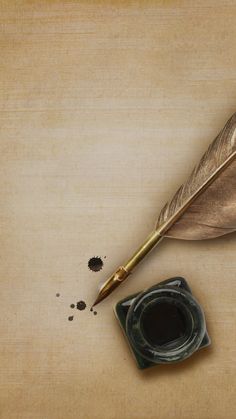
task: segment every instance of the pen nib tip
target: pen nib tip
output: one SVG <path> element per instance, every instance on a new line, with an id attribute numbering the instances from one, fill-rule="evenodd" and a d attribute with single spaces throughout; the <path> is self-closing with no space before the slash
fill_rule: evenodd
<path id="1" fill-rule="evenodd" d="M 99 294 L 97 298 L 94 303 L 93 303 L 91 307 L 91 312 L 93 308 L 102 301 L 105 297 L 105 295 L 103 295 Z"/>
<path id="2" fill-rule="evenodd" d="M 91 312 L 95 306 L 99 303 L 99 299 L 97 298 L 94 303 L 93 303 L 91 307 Z"/>

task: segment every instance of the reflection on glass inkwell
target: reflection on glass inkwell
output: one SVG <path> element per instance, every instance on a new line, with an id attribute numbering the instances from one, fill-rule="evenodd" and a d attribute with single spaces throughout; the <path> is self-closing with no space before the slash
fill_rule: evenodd
<path id="1" fill-rule="evenodd" d="M 205 318 L 202 308 L 193 296 L 189 287 L 185 279 L 179 277 L 175 277 L 160 283 L 143 292 L 128 297 L 119 302 L 115 308 L 115 312 L 122 327 L 127 337 L 139 368 L 143 369 L 157 364 L 170 363 L 183 360 L 191 355 L 199 349 L 209 345 L 210 339 L 206 330 Z"/>

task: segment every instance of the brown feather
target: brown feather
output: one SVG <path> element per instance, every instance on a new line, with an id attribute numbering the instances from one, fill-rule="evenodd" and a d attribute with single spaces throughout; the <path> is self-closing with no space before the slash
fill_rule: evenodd
<path id="1" fill-rule="evenodd" d="M 210 146 L 188 179 L 179 189 L 170 202 L 165 205 L 160 214 L 157 224 L 156 229 L 160 229 L 161 225 L 166 225 L 163 236 L 189 240 L 199 240 L 217 237 L 232 232 L 236 230 L 236 121 L 236 112 L 229 120 L 223 129 Z M 208 183 L 213 175 L 214 177 L 213 181 Z"/>

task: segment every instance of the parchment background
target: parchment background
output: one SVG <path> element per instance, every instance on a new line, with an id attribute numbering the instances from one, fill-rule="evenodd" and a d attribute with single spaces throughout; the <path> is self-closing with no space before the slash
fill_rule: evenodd
<path id="1" fill-rule="evenodd" d="M 70 309 L 70 303 L 83 299 L 89 304 L 95 297 L 98 285 L 121 263 L 126 260 L 152 229 L 159 210 L 189 173 L 208 145 L 235 110 L 236 90 L 236 2 L 228 0 L 162 1 L 0 1 L 0 148 L 0 217 L 1 239 L 0 288 L 1 294 L 0 341 L 0 418 L 8 419 L 233 419 L 235 415 L 235 298 L 236 235 L 205 242 L 166 241 L 144 262 L 130 279 L 99 308 L 96 318 L 87 310 L 81 312 Z M 212 346 L 181 364 L 141 372 L 137 370 L 112 311 L 112 306 L 121 298 L 174 275 L 185 276 L 205 310 Z M 86 265 L 91 256 L 106 256 L 103 270 L 98 273 L 90 272 Z M 67 320 L 73 313 L 75 317 L 73 323 Z"/>

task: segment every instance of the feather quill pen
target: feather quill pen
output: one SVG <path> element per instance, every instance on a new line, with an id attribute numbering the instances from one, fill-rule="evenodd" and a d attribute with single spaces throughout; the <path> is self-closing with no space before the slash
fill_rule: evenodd
<path id="1" fill-rule="evenodd" d="M 172 199 L 163 207 L 158 218 L 155 229 L 133 256 L 110 277 L 103 285 L 94 304 L 94 306 L 105 298 L 119 285 L 125 280 L 139 262 L 165 237 L 189 240 L 199 240 L 213 238 L 227 234 L 236 231 L 236 112 L 228 121 L 225 126 L 216 138 L 211 144 L 206 152 L 187 180 L 178 190 Z"/>

